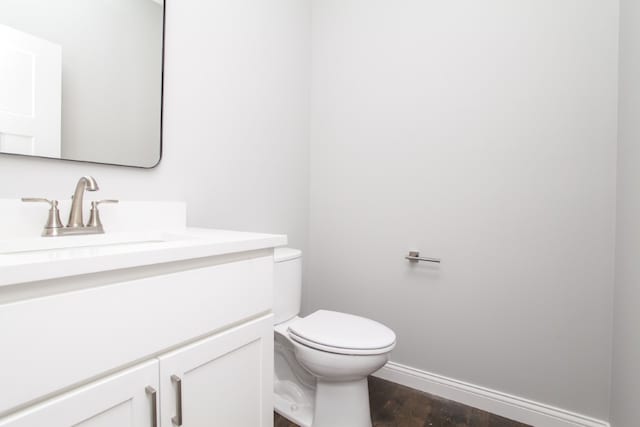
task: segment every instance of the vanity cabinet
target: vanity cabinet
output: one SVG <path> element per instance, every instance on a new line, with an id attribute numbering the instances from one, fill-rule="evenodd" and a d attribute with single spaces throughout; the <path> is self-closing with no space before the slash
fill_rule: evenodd
<path id="1" fill-rule="evenodd" d="M 273 341 L 273 315 L 267 315 L 191 344 L 34 406 L 0 420 L 0 427 L 148 427 L 173 427 L 180 426 L 199 427 L 222 426 L 247 427 L 267 427 L 272 425 Z"/>
<path id="2" fill-rule="evenodd" d="M 0 329 L 0 340 L 3 344 L 0 359 L 0 427 L 157 427 L 208 427 L 212 426 L 269 427 L 273 425 L 272 404 L 273 370 L 273 251 L 266 249 L 156 266 L 151 269 L 130 270 L 26 285 L 22 288 L 0 288 L 0 324 L 14 326 Z"/>
<path id="3" fill-rule="evenodd" d="M 0 354 L 0 384 L 22 384 L 15 388 L 0 388 L 0 413 L 85 382 L 134 363 L 152 358 L 204 337 L 213 335 L 272 311 L 273 254 L 260 251 L 248 254 L 214 258 L 195 268 L 190 264 L 171 265 L 172 271 L 141 278 L 136 270 L 114 275 L 76 279 L 83 286 L 90 282 L 92 286 L 14 302 L 0 305 L 0 325 L 20 325 L 15 328 L 0 328 L 0 341 L 4 349 Z M 53 292 L 57 283 L 50 283 L 44 289 Z M 64 287 L 73 284 L 73 280 L 64 280 Z M 104 279 L 115 282 L 103 284 Z"/>
<path id="4" fill-rule="evenodd" d="M 159 395 L 151 392 L 159 388 L 158 361 L 152 360 L 59 396 L 0 420 L 1 427 L 106 427 L 132 427 L 153 426 L 154 401 Z"/>

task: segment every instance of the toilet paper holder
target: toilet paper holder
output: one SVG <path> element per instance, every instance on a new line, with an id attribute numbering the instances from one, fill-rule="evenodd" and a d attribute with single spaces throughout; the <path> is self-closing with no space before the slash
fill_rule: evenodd
<path id="1" fill-rule="evenodd" d="M 441 263 L 441 259 L 436 258 L 422 257 L 420 255 L 419 251 L 410 251 L 409 254 L 404 258 L 406 259 L 413 263 L 421 262 L 440 263 Z"/>

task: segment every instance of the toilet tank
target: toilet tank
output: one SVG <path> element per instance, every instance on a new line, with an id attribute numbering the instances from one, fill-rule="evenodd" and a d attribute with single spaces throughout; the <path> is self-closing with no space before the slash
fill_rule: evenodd
<path id="1" fill-rule="evenodd" d="M 273 323 L 278 324 L 288 320 L 298 315 L 300 311 L 301 299 L 302 253 L 299 249 L 285 248 L 275 248 L 274 253 L 274 303 L 273 310 L 275 318 Z"/>

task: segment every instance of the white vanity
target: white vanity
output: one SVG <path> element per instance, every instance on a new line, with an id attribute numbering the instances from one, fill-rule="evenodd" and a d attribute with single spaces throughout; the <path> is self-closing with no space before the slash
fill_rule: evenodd
<path id="1" fill-rule="evenodd" d="M 248 427 L 272 425 L 273 327 L 272 313 L 273 273 L 273 248 L 286 244 L 286 236 L 186 228 L 186 207 L 181 203 L 123 202 L 102 212 L 105 235 L 39 238 L 46 212 L 43 206 L 23 204 L 16 200 L 0 200 L 0 334 L 0 427 L 137 426 L 219 426 Z"/>

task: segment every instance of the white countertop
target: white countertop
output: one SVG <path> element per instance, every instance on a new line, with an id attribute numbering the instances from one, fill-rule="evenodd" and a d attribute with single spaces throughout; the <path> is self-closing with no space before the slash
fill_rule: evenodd
<path id="1" fill-rule="evenodd" d="M 0 199 L 0 210 L 4 219 L 0 222 L 0 287 L 53 279 L 211 257 L 272 248 L 287 245 L 287 236 L 277 235 L 187 227 L 186 204 L 182 202 L 165 202 L 122 201 L 117 205 L 101 210 L 101 217 L 107 233 L 99 235 L 52 237 L 40 237 L 47 214 L 48 207 L 44 205 L 24 203 L 14 199 Z M 60 201 L 61 216 L 66 217 L 71 200 Z"/>
<path id="2" fill-rule="evenodd" d="M 45 280 L 172 262 L 271 248 L 286 245 L 287 237 L 283 235 L 277 235 L 196 228 L 183 228 L 166 231 L 116 232 L 100 235 L 56 237 L 0 240 L 0 286 Z"/>

